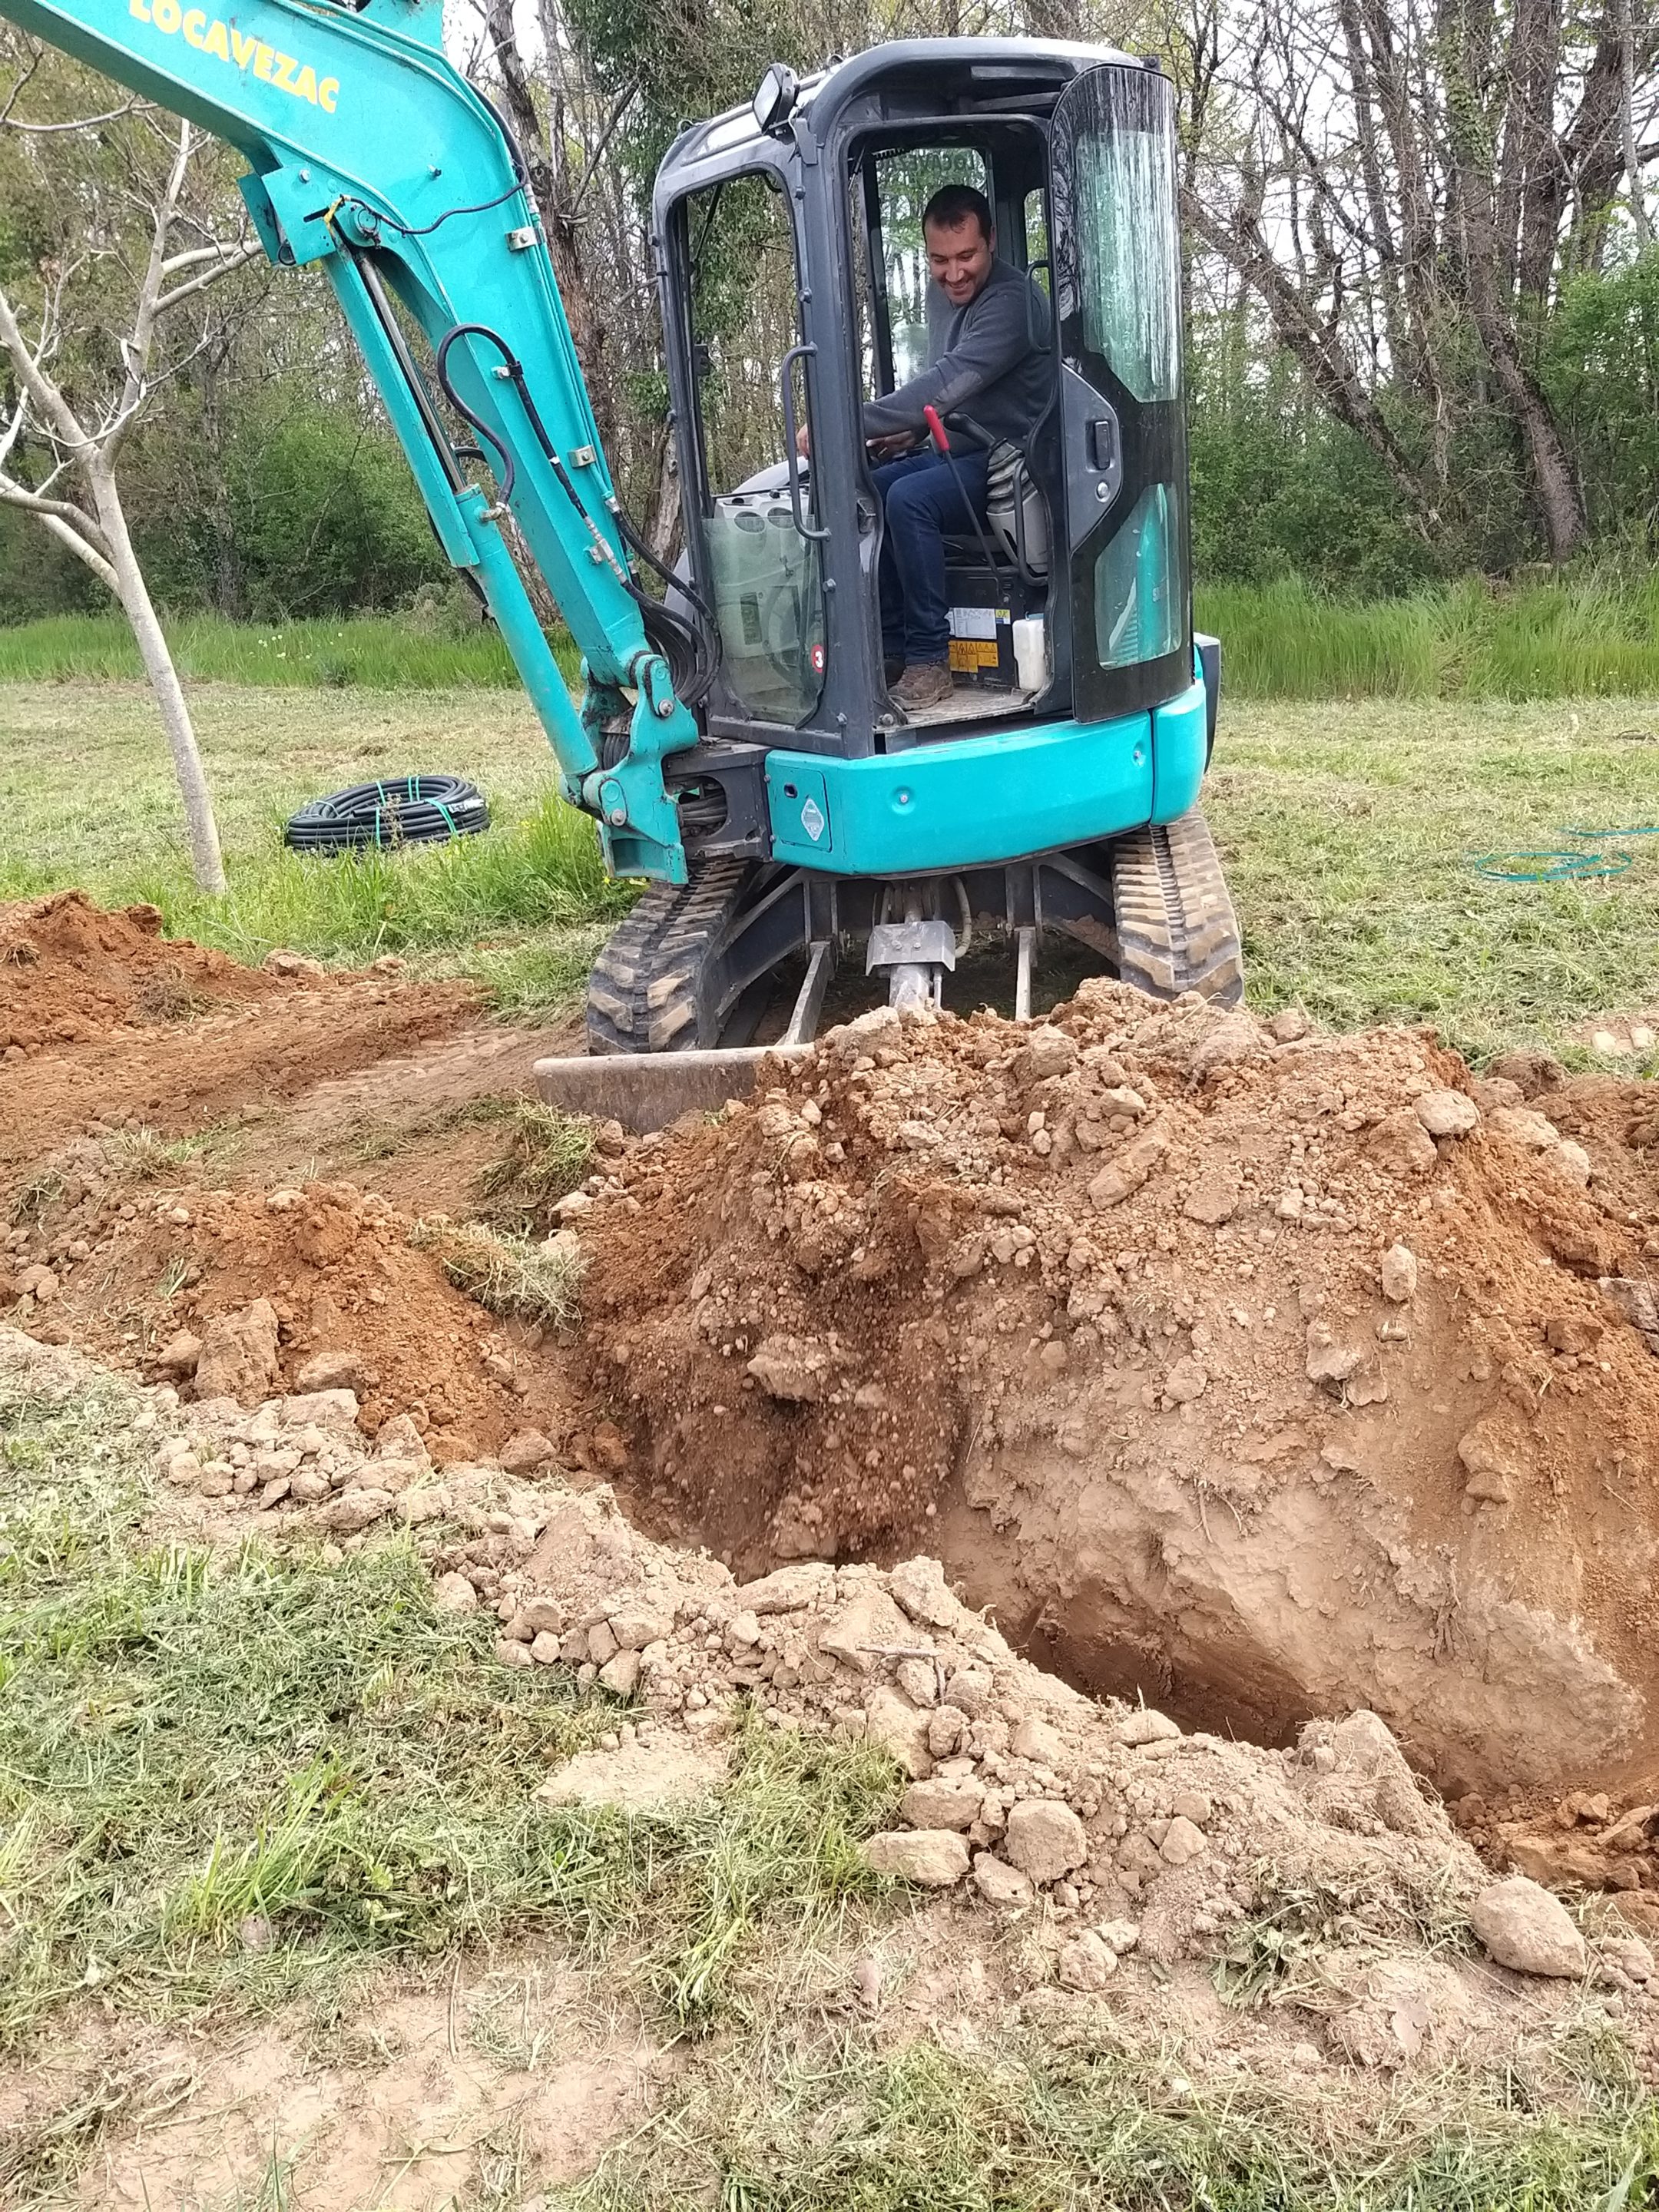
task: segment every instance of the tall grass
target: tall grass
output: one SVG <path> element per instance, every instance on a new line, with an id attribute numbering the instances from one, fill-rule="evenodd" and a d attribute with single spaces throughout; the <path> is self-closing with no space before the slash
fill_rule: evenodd
<path id="1" fill-rule="evenodd" d="M 1406 598 L 1360 602 L 1337 598 L 1297 576 L 1262 585 L 1200 586 L 1196 596 L 1199 626 L 1223 637 L 1228 692 L 1238 697 L 1291 698 L 1398 696 L 1513 699 L 1659 695 L 1659 574 L 1635 582 L 1595 573 L 1502 589 L 1476 579 Z M 517 672 L 499 636 L 489 629 L 459 637 L 430 631 L 405 618 L 358 617 L 263 626 L 195 614 L 167 625 L 180 672 L 191 682 L 384 690 L 514 687 Z M 143 674 L 129 630 L 117 615 L 55 617 L 0 630 L 0 682 L 137 678 Z M 562 635 L 554 647 L 568 681 L 576 680 L 574 647 Z"/>
<path id="2" fill-rule="evenodd" d="M 1334 596 L 1297 576 L 1261 585 L 1200 586 L 1195 597 L 1198 625 L 1224 639 L 1226 690 L 1235 698 L 1448 697 L 1504 699 L 1659 695 L 1659 573 L 1635 581 L 1595 570 L 1504 588 L 1475 578 L 1406 598 L 1358 602 Z M 198 614 L 170 622 L 167 631 L 182 672 L 189 682 L 389 691 L 514 688 L 517 672 L 499 636 L 488 629 L 456 637 L 389 616 L 249 626 Z M 0 682 L 138 679 L 142 672 L 129 631 L 118 616 L 57 617 L 0 630 Z M 554 647 L 568 681 L 576 682 L 575 648 L 562 633 Z"/>
<path id="3" fill-rule="evenodd" d="M 1454 697 L 1518 701 L 1562 697 L 1659 696 L 1659 573 L 1634 582 L 1590 574 L 1500 590 L 1476 579 L 1406 598 L 1358 603 L 1334 597 L 1295 577 L 1262 586 L 1202 586 L 1196 594 L 1197 624 L 1222 638 L 1225 689 L 1233 696 L 1263 698 Z"/>
<path id="4" fill-rule="evenodd" d="M 510 687 L 519 681 L 511 657 L 493 629 L 455 637 L 398 617 L 354 617 L 337 620 L 296 620 L 273 625 L 236 623 L 212 615 L 193 615 L 168 621 L 166 631 L 181 675 L 188 681 L 289 687 L 357 688 L 380 690 Z M 141 678 L 143 673 L 130 629 L 119 615 L 58 616 L 0 629 L 0 682 Z M 574 681 L 577 657 L 568 637 L 559 635 L 553 647 L 568 681 Z"/>
<path id="5" fill-rule="evenodd" d="M 367 851 L 337 860 L 275 852 L 257 865 L 232 870 L 229 891 L 218 898 L 204 896 L 173 866 L 134 878 L 134 890 L 161 908 L 168 935 L 184 934 L 256 963 L 276 945 L 297 948 L 330 960 L 361 964 L 386 953 L 419 953 L 460 946 L 477 949 L 500 932 L 559 929 L 625 912 L 632 893 L 607 879 L 592 823 L 556 798 L 550 798 L 532 816 L 477 836 L 409 853 Z"/>

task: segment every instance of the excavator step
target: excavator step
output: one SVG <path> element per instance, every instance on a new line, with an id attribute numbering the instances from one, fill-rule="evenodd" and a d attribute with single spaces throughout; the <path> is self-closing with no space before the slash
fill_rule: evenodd
<path id="1" fill-rule="evenodd" d="M 1237 1005 L 1243 995 L 1243 949 L 1237 920 L 1209 826 L 1195 809 L 1167 824 L 1146 827 L 1113 842 L 1111 858 L 1121 978 L 1156 997 L 1170 1000 L 1193 990 L 1223 1005 Z"/>

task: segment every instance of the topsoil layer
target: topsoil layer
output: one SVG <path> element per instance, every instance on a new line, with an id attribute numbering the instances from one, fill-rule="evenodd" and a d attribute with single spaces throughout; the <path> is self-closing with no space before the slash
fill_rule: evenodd
<path id="1" fill-rule="evenodd" d="M 1520 1059 L 1483 1082 L 1424 1031 L 1287 1037 L 1193 1000 L 1162 1008 L 1116 984 L 1092 983 L 1035 1032 L 986 1015 L 902 1027 L 887 1009 L 830 1035 L 805 1065 L 761 1086 L 754 1106 L 639 1147 L 574 1219 L 587 1254 L 588 1374 L 632 1436 L 637 1492 L 748 1571 L 781 1557 L 895 1557 L 923 1536 L 965 1590 L 1075 1680 L 1150 1694 L 1185 1716 L 1280 1738 L 1306 1715 L 1369 1704 L 1449 1794 L 1638 1774 L 1659 1752 L 1652 1716 L 1659 1328 L 1648 1282 L 1659 1212 L 1647 1089 Z"/>

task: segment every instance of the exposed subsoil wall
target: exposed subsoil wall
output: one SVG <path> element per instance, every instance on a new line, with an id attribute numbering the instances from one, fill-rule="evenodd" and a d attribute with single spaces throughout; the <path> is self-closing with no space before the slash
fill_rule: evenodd
<path id="1" fill-rule="evenodd" d="M 1188 1715 L 1279 1736 L 1311 1712 L 1374 1706 L 1447 1792 L 1572 1784 L 1652 1765 L 1659 1322 L 1649 1286 L 1659 1209 L 1646 1089 L 1519 1059 L 1483 1082 L 1421 1030 L 1308 1037 L 1192 1002 L 1164 1009 L 1115 984 L 1092 983 L 1035 1032 L 986 1016 L 901 1026 L 885 1009 L 826 1037 L 813 1059 L 725 1118 L 635 1150 L 573 1221 L 589 1257 L 587 1374 L 631 1433 L 641 1499 L 751 1571 L 782 1558 L 896 1556 L 924 1540 L 963 1589 L 1077 1680 L 1152 1693 Z"/>

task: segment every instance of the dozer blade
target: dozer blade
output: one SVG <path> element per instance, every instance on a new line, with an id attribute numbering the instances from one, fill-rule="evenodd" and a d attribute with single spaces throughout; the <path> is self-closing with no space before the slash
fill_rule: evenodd
<path id="1" fill-rule="evenodd" d="M 786 1061 L 801 1059 L 807 1046 L 778 1044 L 650 1053 L 585 1055 L 545 1059 L 534 1063 L 533 1073 L 540 1097 L 564 1111 L 617 1121 L 635 1134 L 665 1127 L 687 1112 L 716 1112 L 730 1100 L 747 1098 L 752 1091 L 760 1063 L 768 1057 Z"/>

